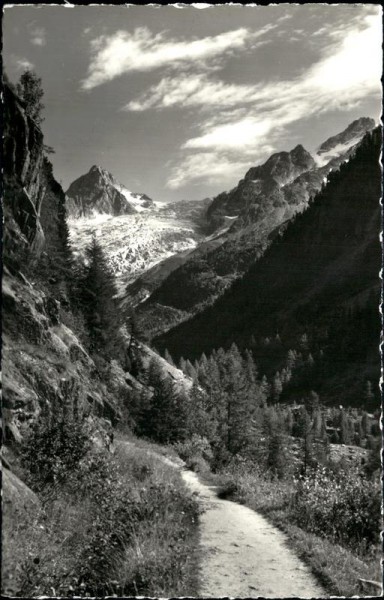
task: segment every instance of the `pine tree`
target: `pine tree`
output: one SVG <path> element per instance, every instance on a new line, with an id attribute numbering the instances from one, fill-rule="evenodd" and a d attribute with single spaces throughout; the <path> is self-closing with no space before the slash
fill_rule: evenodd
<path id="1" fill-rule="evenodd" d="M 320 399 L 318 395 L 315 391 L 312 390 L 309 395 L 305 400 L 305 404 L 308 411 L 311 416 L 319 409 L 320 405 Z"/>
<path id="2" fill-rule="evenodd" d="M 123 323 L 122 315 L 117 307 L 115 297 L 117 293 L 113 274 L 109 268 L 100 245 L 94 237 L 91 244 L 86 252 L 87 264 L 85 268 L 82 289 L 82 305 L 88 330 L 90 351 L 108 358 L 114 355 L 119 330 Z"/>
<path id="3" fill-rule="evenodd" d="M 372 390 L 372 386 L 371 381 L 367 380 L 365 387 L 364 394 L 364 403 L 366 407 L 372 406 L 374 399 L 374 394 Z"/>
<path id="4" fill-rule="evenodd" d="M 169 349 L 165 349 L 164 353 L 164 357 L 167 362 L 172 366 L 175 366 L 173 359 L 171 355 L 168 350 Z"/>
<path id="5" fill-rule="evenodd" d="M 292 434 L 294 422 L 292 411 L 289 407 L 288 409 L 285 417 L 285 429 L 288 435 L 291 436 Z"/>
<path id="6" fill-rule="evenodd" d="M 247 393 L 247 383 L 245 374 L 243 368 L 243 361 L 237 346 L 233 343 L 230 349 L 227 353 L 223 371 L 224 389 L 226 394 L 227 410 L 227 451 L 234 453 L 240 451 L 247 443 L 250 437 L 251 432 L 252 414 L 253 411 L 252 402 Z"/>
<path id="7" fill-rule="evenodd" d="M 286 472 L 287 465 L 287 461 L 284 448 L 283 437 L 280 432 L 273 432 L 269 439 L 268 447 L 267 464 L 267 468 L 275 475 L 279 478 L 283 478 Z"/>
<path id="8" fill-rule="evenodd" d="M 280 397 L 283 390 L 283 387 L 280 374 L 278 370 L 273 378 L 272 389 L 272 395 L 273 401 L 277 403 L 278 402 Z"/>
<path id="9" fill-rule="evenodd" d="M 217 422 L 215 417 L 215 413 L 210 410 L 207 393 L 201 389 L 201 388 L 195 381 L 189 393 L 189 400 L 186 418 L 188 434 L 189 438 L 193 436 L 194 434 L 212 441 L 216 440 Z"/>
<path id="10" fill-rule="evenodd" d="M 290 349 L 288 352 L 287 357 L 287 362 L 286 360 L 287 366 L 288 368 L 292 370 L 295 366 L 296 364 L 297 358 L 295 350 Z"/>
<path id="11" fill-rule="evenodd" d="M 366 411 L 363 411 L 362 417 L 361 420 L 361 424 L 363 436 L 365 439 L 370 433 L 370 424 L 368 415 Z"/>
<path id="12" fill-rule="evenodd" d="M 44 95 L 41 78 L 38 77 L 35 72 L 29 69 L 26 69 L 21 76 L 18 84 L 17 85 L 17 92 L 20 97 L 26 104 L 26 112 L 38 125 L 44 120 L 41 114 L 44 107 L 41 101 Z"/>
<path id="13" fill-rule="evenodd" d="M 184 370 L 185 374 L 194 380 L 197 378 L 197 373 L 195 368 L 189 360 L 188 358 L 185 363 L 185 368 Z"/>
<path id="14" fill-rule="evenodd" d="M 148 385 L 152 388 L 153 392 L 149 405 L 143 417 L 143 425 L 144 433 L 152 439 L 160 443 L 171 443 L 185 438 L 187 431 L 187 420 L 186 416 L 188 399 L 182 391 L 177 391 L 170 377 L 163 370 L 158 360 L 154 357 L 150 363 L 147 374 Z"/>
<path id="15" fill-rule="evenodd" d="M 342 444 L 350 444 L 350 429 L 349 425 L 348 418 L 343 408 L 341 408 L 340 411 L 340 415 L 339 419 L 340 425 L 340 440 Z"/>
<path id="16" fill-rule="evenodd" d="M 267 375 L 263 375 L 260 386 L 260 390 L 263 398 L 264 403 L 270 398 L 271 392 L 271 387 L 266 376 Z"/>

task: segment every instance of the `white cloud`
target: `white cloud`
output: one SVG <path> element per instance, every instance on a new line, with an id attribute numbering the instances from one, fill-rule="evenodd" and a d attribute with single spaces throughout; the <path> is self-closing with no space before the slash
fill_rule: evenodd
<path id="1" fill-rule="evenodd" d="M 45 46 L 46 44 L 46 32 L 44 28 L 43 27 L 39 27 L 33 24 L 29 27 L 30 33 L 30 40 L 33 45 L 40 46 Z"/>
<path id="2" fill-rule="evenodd" d="M 20 58 L 13 56 L 12 57 L 12 61 L 17 69 L 20 71 L 29 70 L 33 70 L 35 67 L 35 65 L 27 59 L 25 58 Z"/>
<path id="3" fill-rule="evenodd" d="M 82 83 L 83 89 L 91 89 L 126 73 L 136 71 L 149 71 L 163 67 L 179 68 L 183 64 L 193 63 L 195 66 L 206 67 L 207 61 L 221 61 L 224 53 L 230 52 L 235 49 L 244 48 L 250 37 L 250 32 L 245 28 L 241 28 L 214 36 L 188 41 L 180 41 L 167 38 L 164 33 L 153 35 L 147 27 L 139 27 L 133 33 L 119 31 L 110 36 L 102 36 L 91 42 L 92 57 L 87 76 Z"/>
<path id="4" fill-rule="evenodd" d="M 179 105 L 184 107 L 195 106 L 208 109 L 214 106 L 235 106 L 241 103 L 252 101 L 252 94 L 256 91 L 258 86 L 229 84 L 211 79 L 204 73 L 196 73 L 192 74 L 183 74 L 164 78 L 157 84 L 153 86 L 137 99 L 128 103 L 123 109 L 131 111 L 142 111 L 151 108 L 165 108 Z"/>
<path id="5" fill-rule="evenodd" d="M 183 144 L 182 148 L 216 148 L 225 150 L 229 150 L 241 148 L 245 151 L 248 148 L 255 148 L 256 146 L 273 127 L 273 123 L 266 119 L 262 121 L 249 117 L 233 123 L 215 126 L 202 136 L 189 139 Z"/>
<path id="6" fill-rule="evenodd" d="M 214 81 L 205 75 L 196 76 L 187 89 L 182 77 L 172 81 L 165 79 L 156 87 L 149 89 L 146 97 L 138 100 L 141 110 L 154 106 L 159 107 L 184 105 L 216 110 L 198 125 L 198 134 L 186 140 L 181 148 L 181 161 L 174 168 L 168 182 L 168 186 L 175 189 L 194 181 L 203 179 L 209 183 L 216 183 L 224 177 L 231 182 L 259 158 L 265 160 L 281 140 L 285 129 L 298 120 L 335 109 L 347 111 L 357 107 L 363 99 L 372 94 L 381 95 L 381 47 L 382 37 L 380 17 L 376 14 L 367 14 L 359 23 L 355 23 L 347 29 L 338 28 L 318 61 L 294 80 L 270 82 L 266 81 L 253 86 L 229 84 L 219 81 Z"/>
<path id="7" fill-rule="evenodd" d="M 208 77 L 206 73 L 181 74 L 173 77 L 165 77 L 139 97 L 131 101 L 125 106 L 123 110 L 140 111 L 152 108 L 183 107 L 197 107 L 207 110 L 217 107 L 224 109 L 237 106 L 252 105 L 251 113 L 259 113 L 261 109 L 268 113 L 288 105 L 286 115 L 279 115 L 286 121 L 299 112 L 304 116 L 308 112 L 314 112 L 327 102 L 335 106 L 357 101 L 373 92 L 379 93 L 381 72 L 381 25 L 377 16 L 368 15 L 362 22 L 348 31 L 340 28 L 333 32 L 333 43 L 327 45 L 321 59 L 299 77 L 293 80 L 279 81 L 271 83 L 267 81 L 245 85 L 233 84 Z M 299 103 L 300 112 L 297 106 L 293 112 L 288 103 Z"/>
<path id="8" fill-rule="evenodd" d="M 381 20 L 371 15 L 366 17 L 364 21 L 366 26 L 362 29 L 355 29 L 351 31 L 340 41 L 336 52 L 328 51 L 326 56 L 308 72 L 305 83 L 305 87 L 326 91 L 344 93 L 352 96 L 359 95 L 365 90 L 365 95 L 380 88 L 380 82 L 382 66 L 380 48 L 381 50 L 382 37 Z"/>
<path id="9" fill-rule="evenodd" d="M 167 182 L 167 187 L 171 189 L 178 189 L 191 182 L 198 182 L 204 180 L 205 183 L 215 183 L 218 181 L 223 181 L 223 188 L 226 188 L 226 183 L 236 176 L 240 177 L 249 164 L 249 162 L 242 160 L 237 161 L 215 152 L 203 152 L 196 154 L 186 156 L 182 163 L 174 167 Z"/>
<path id="10" fill-rule="evenodd" d="M 248 104 L 246 113 L 231 122 L 227 119 L 225 111 L 215 115 L 213 119 L 205 119 L 199 126 L 200 134 L 187 140 L 183 145 L 183 149 L 237 149 L 243 153 L 248 153 L 250 148 L 256 148 L 258 144 L 263 143 L 266 135 L 270 139 L 277 135 L 278 129 L 301 119 L 330 110 L 340 109 L 347 110 L 355 106 L 367 96 L 381 93 L 381 27 L 379 19 L 370 15 L 365 18 L 365 26 L 352 29 L 334 44 L 318 62 L 296 79 L 290 81 L 264 82 L 255 86 L 236 86 L 232 84 L 227 86 L 222 82 L 217 82 L 213 87 L 210 80 L 201 79 L 199 88 L 194 97 L 183 98 L 183 102 L 190 104 L 202 102 L 206 108 L 211 98 L 213 103 L 221 104 L 222 110 L 239 103 Z M 156 103 L 162 101 L 158 96 Z"/>

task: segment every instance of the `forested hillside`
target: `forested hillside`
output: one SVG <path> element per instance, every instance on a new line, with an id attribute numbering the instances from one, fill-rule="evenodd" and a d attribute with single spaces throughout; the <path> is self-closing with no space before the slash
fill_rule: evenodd
<path id="1" fill-rule="evenodd" d="M 327 184 L 311 203 L 307 211 L 292 220 L 282 235 L 277 236 L 269 250 L 223 297 L 201 314 L 154 340 L 155 346 L 161 350 L 167 349 L 173 357 L 195 358 L 220 347 L 228 348 L 234 340 L 242 348 L 252 348 L 261 371 L 270 375 L 283 367 L 286 354 L 290 349 L 299 350 L 303 340 L 315 363 L 313 377 L 330 402 L 361 405 L 364 380 L 376 380 L 379 372 L 379 358 L 378 349 L 380 324 L 377 312 L 381 255 L 378 233 L 380 228 L 380 210 L 381 172 L 378 160 L 382 134 L 376 129 L 372 134 L 367 134 L 354 156 L 336 172 L 329 175 Z M 328 378 L 322 376 L 324 368 Z"/>
<path id="2" fill-rule="evenodd" d="M 207 210 L 207 222 L 211 235 L 176 268 L 161 283 L 138 309 L 138 317 L 151 339 L 192 315 L 201 312 L 218 298 L 260 258 L 273 239 L 284 229 L 289 221 L 308 207 L 308 203 L 322 187 L 329 174 L 348 159 L 365 133 L 375 127 L 375 120 L 363 117 L 354 121 L 343 131 L 325 141 L 313 156 L 300 144 L 289 152 L 285 151 L 275 153 L 263 164 L 251 167 L 232 190 L 220 194 L 214 198 Z"/>
<path id="3" fill-rule="evenodd" d="M 64 192 L 55 178 L 42 131 L 41 79 L 28 70 L 16 89 L 6 81 L 4 88 L 4 188 L 3 319 L 4 418 L 3 449 L 3 528 L 2 593 L 11 597 L 94 595 L 191 595 L 195 576 L 189 561 L 194 549 L 198 507 L 183 486 L 179 475 L 125 441 L 127 432 L 142 432 L 161 441 L 174 441 L 186 428 L 182 402 L 192 381 L 143 344 L 136 335 L 133 314 L 118 310 L 115 281 L 100 244 L 93 238 L 87 249 L 86 262 L 76 260 L 70 246 Z M 115 445 L 115 434 L 123 439 Z"/>

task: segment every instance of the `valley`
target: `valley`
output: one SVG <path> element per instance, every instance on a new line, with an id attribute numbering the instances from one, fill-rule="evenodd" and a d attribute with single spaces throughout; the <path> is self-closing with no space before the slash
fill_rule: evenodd
<path id="1" fill-rule="evenodd" d="M 381 592 L 381 482 L 380 344 L 382 145 L 382 127 L 376 124 L 380 109 L 373 56 L 381 48 L 380 17 L 374 6 L 288 6 L 224 8 L 209 10 L 139 7 L 76 6 L 71 12 L 57 7 L 8 7 L 5 49 L 7 73 L 3 73 L 3 371 L 3 487 L 2 594 L 7 598 L 158 597 L 354 597 Z"/>

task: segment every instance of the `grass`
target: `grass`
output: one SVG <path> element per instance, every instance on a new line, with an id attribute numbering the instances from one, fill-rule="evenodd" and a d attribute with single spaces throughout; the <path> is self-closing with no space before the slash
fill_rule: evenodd
<path id="1" fill-rule="evenodd" d="M 330 595 L 349 597 L 360 594 L 359 578 L 381 582 L 380 554 L 379 549 L 373 549 L 368 553 L 359 555 L 327 538 L 312 533 L 301 528 L 292 522 L 291 510 L 292 494 L 292 483 L 289 481 L 269 479 L 258 473 L 237 473 L 232 470 L 227 473 L 205 476 L 205 480 L 217 486 L 218 496 L 241 503 L 262 514 L 273 524 L 279 528 L 286 534 L 289 545 L 304 562 L 309 566 L 316 577 Z M 372 588 L 373 595 L 379 590 Z"/>
<path id="2" fill-rule="evenodd" d="M 179 471 L 155 456 L 149 444 L 126 444 L 120 435 L 113 456 L 92 454 L 83 464 L 81 473 L 69 477 L 66 483 L 58 489 L 51 488 L 40 495 L 41 505 L 31 513 L 23 505 L 8 507 L 4 513 L 3 532 L 3 593 L 9 596 L 28 597 L 34 596 L 109 595 L 131 596 L 140 595 L 159 597 L 195 596 L 197 591 L 198 506 L 184 486 Z"/>

